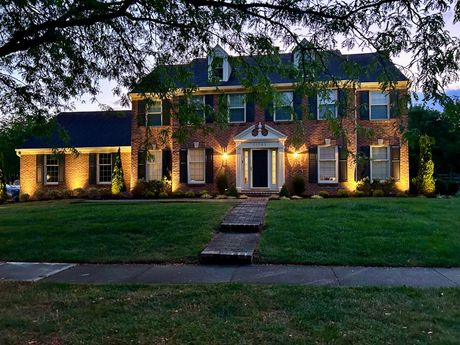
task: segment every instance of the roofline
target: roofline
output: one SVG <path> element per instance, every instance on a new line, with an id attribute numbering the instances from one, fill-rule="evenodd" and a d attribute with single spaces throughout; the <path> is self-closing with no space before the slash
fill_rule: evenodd
<path id="1" fill-rule="evenodd" d="M 131 146 L 101 146 L 99 147 L 76 147 L 71 149 L 67 147 L 68 148 L 19 148 L 15 149 L 16 154 L 20 157 L 24 154 L 26 155 L 43 154 L 52 154 L 58 151 L 63 151 L 70 154 L 73 153 L 72 150 L 77 150 L 79 154 L 98 153 L 109 153 L 116 152 L 119 148 L 121 153 L 131 153 Z"/>
<path id="2" fill-rule="evenodd" d="M 223 86 L 208 86 L 198 87 L 196 94 L 212 94 L 219 91 L 236 92 L 246 91 L 246 88 L 241 85 L 225 85 Z M 358 89 L 370 89 L 368 90 L 377 89 L 381 89 L 381 83 L 377 82 L 356 82 L 352 81 L 352 87 Z M 131 100 L 138 100 L 145 99 L 146 97 L 159 98 L 152 93 L 144 93 L 132 92 L 127 94 Z M 272 86 L 279 90 L 287 90 L 294 89 L 297 83 L 273 83 Z M 410 80 L 401 80 L 396 82 L 395 89 L 407 89 L 410 85 Z M 350 80 L 341 80 L 337 82 L 339 86 L 349 86 Z M 173 95 L 182 95 L 183 93 L 180 88 Z M 321 82 L 327 85 L 328 83 L 331 84 L 331 82 Z M 335 87 L 335 85 L 331 85 L 331 87 Z"/>

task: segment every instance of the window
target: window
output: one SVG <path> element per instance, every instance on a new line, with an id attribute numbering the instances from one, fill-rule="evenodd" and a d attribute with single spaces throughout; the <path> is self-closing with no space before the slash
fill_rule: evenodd
<path id="1" fill-rule="evenodd" d="M 337 118 L 337 90 L 326 90 L 318 93 L 318 119 L 321 120 L 329 118 Z"/>
<path id="2" fill-rule="evenodd" d="M 370 103 L 370 119 L 374 120 L 389 119 L 389 97 L 388 93 L 379 91 L 369 91 Z"/>
<path id="3" fill-rule="evenodd" d="M 100 153 L 102 154 L 98 154 L 98 183 L 103 184 L 109 184 L 111 183 L 112 173 L 112 154 L 108 153 Z"/>
<path id="4" fill-rule="evenodd" d="M 244 95 L 242 94 L 231 94 L 233 95 L 228 95 L 229 113 L 229 121 L 230 123 L 234 123 L 245 122 L 246 115 L 245 102 Z"/>
<path id="5" fill-rule="evenodd" d="M 389 147 L 385 146 L 371 146 L 370 161 L 370 167 L 371 179 L 384 180 L 390 177 L 389 151 Z"/>
<path id="6" fill-rule="evenodd" d="M 199 118 L 205 118 L 205 101 L 204 96 L 192 96 L 190 102 L 193 106 L 196 111 L 196 116 Z"/>
<path id="7" fill-rule="evenodd" d="M 150 126 L 161 126 L 162 124 L 162 104 L 161 100 L 155 100 L 148 103 L 146 111 L 147 119 L 147 125 Z"/>
<path id="8" fill-rule="evenodd" d="M 248 184 L 249 180 L 249 150 L 244 150 L 244 183 L 247 184 Z"/>
<path id="9" fill-rule="evenodd" d="M 274 185 L 276 185 L 277 181 L 277 152 L 276 150 L 272 150 L 272 155 L 271 159 L 272 167 L 271 176 L 273 186 Z"/>
<path id="10" fill-rule="evenodd" d="M 162 180 L 162 151 L 160 150 L 149 150 L 147 157 L 146 164 L 146 179 L 147 181 L 158 180 L 158 181 Z"/>
<path id="11" fill-rule="evenodd" d="M 58 178 L 59 164 L 58 157 L 54 155 L 46 155 L 46 162 L 45 169 L 46 169 L 45 173 L 46 179 L 46 184 L 58 184 Z"/>
<path id="12" fill-rule="evenodd" d="M 276 105 L 274 115 L 274 121 L 291 121 L 292 119 L 293 96 L 293 92 L 281 92 L 280 95 L 279 104 Z"/>
<path id="13" fill-rule="evenodd" d="M 205 149 L 188 149 L 188 183 L 205 183 Z"/>
<path id="14" fill-rule="evenodd" d="M 220 57 L 215 57 L 213 60 L 213 64 L 214 70 L 213 68 L 214 73 L 214 77 L 221 81 L 224 79 L 224 59 Z"/>
<path id="15" fill-rule="evenodd" d="M 337 146 L 318 146 L 318 173 L 319 183 L 336 183 L 338 174 L 338 153 Z"/>

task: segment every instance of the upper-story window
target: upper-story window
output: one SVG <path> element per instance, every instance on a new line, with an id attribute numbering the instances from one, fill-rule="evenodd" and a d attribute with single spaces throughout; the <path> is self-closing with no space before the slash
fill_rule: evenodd
<path id="1" fill-rule="evenodd" d="M 46 155 L 45 168 L 45 180 L 46 184 L 58 184 L 58 178 L 59 164 L 58 157 L 54 155 Z"/>
<path id="2" fill-rule="evenodd" d="M 205 97 L 203 96 L 192 96 L 190 100 L 191 105 L 192 104 L 196 111 L 196 116 L 199 118 L 205 118 Z"/>
<path id="3" fill-rule="evenodd" d="M 232 123 L 236 123 L 245 122 L 246 120 L 246 112 L 245 99 L 244 94 L 230 94 L 232 95 L 228 95 L 228 102 L 229 122 Z"/>
<path id="4" fill-rule="evenodd" d="M 229 57 L 227 53 L 223 48 L 218 45 L 216 45 L 211 51 L 208 55 L 208 79 L 211 81 L 220 81 L 225 82 L 229 80 L 231 73 L 231 66 L 229 62 Z"/>
<path id="5" fill-rule="evenodd" d="M 110 184 L 112 179 L 112 154 L 108 153 L 101 153 L 99 154 L 98 155 L 98 171 L 97 169 L 98 177 L 98 183 L 101 184 Z"/>
<path id="6" fill-rule="evenodd" d="M 224 78 L 224 59 L 221 57 L 215 57 L 213 60 L 213 76 L 216 78 L 220 81 L 222 81 Z"/>
<path id="7" fill-rule="evenodd" d="M 337 90 L 326 90 L 318 93 L 318 119 L 321 120 L 329 118 L 337 118 Z"/>
<path id="8" fill-rule="evenodd" d="M 162 104 L 161 100 L 153 100 L 155 101 L 150 101 L 147 105 L 146 113 L 148 126 L 162 126 Z"/>
<path id="9" fill-rule="evenodd" d="M 387 92 L 377 91 L 370 91 L 369 96 L 370 120 L 380 120 L 389 118 L 389 96 Z"/>
<path id="10" fill-rule="evenodd" d="M 278 104 L 275 105 L 274 114 L 274 121 L 291 121 L 292 119 L 293 105 L 293 92 L 281 92 L 280 95 Z"/>

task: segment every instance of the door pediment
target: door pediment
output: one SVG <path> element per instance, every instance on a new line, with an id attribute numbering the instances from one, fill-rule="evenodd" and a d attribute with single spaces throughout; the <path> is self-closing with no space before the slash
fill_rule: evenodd
<path id="1" fill-rule="evenodd" d="M 259 121 L 259 125 L 254 125 L 244 130 L 238 134 L 234 137 L 234 141 L 238 143 L 245 142 L 263 141 L 280 142 L 284 143 L 287 138 L 287 136 L 271 127 L 267 125 L 262 125 Z"/>

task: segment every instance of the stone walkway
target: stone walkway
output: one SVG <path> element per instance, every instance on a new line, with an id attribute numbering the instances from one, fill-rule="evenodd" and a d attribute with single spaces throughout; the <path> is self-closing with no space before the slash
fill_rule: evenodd
<path id="1" fill-rule="evenodd" d="M 0 281 L 33 281 L 86 284 L 119 284 L 123 283 L 144 284 L 239 283 L 268 284 L 287 284 L 341 286 L 404 286 L 421 288 L 436 287 L 455 287 L 460 288 L 460 268 L 388 267 L 314 266 L 280 265 L 226 265 L 222 266 L 210 265 L 167 265 L 133 264 L 84 264 L 80 265 L 47 263 L 14 263 L 6 262 L 0 264 Z"/>
<path id="2" fill-rule="evenodd" d="M 220 232 L 216 234 L 206 247 L 200 254 L 200 262 L 207 264 L 251 264 L 260 237 L 259 234 L 263 227 L 266 207 L 268 200 L 267 198 L 249 198 L 233 207 L 224 218 L 220 225 Z"/>

